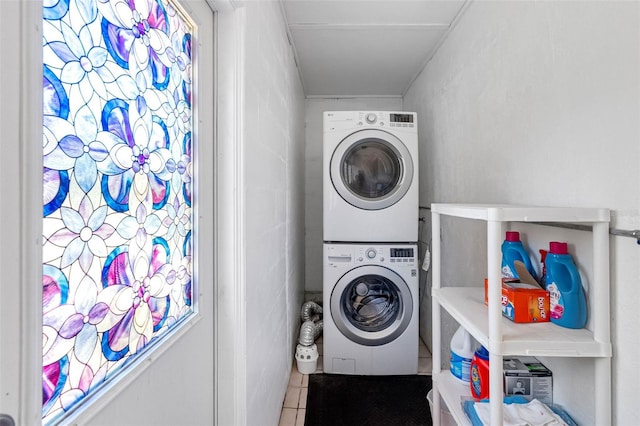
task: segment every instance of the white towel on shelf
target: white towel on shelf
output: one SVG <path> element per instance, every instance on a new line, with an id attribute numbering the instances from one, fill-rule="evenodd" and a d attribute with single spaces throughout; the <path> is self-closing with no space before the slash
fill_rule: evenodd
<path id="1" fill-rule="evenodd" d="M 503 426 L 549 426 L 553 425 L 568 426 L 562 419 L 551 410 L 548 406 L 536 399 L 524 404 L 520 404 L 516 403 L 503 405 Z M 481 421 L 487 426 L 491 424 L 490 413 L 490 404 L 485 402 L 481 403 L 475 402 L 474 407 L 476 412 Z"/>

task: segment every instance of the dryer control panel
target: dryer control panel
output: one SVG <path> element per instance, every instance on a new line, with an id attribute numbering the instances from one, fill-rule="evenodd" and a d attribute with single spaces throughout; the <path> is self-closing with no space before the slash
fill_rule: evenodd
<path id="1" fill-rule="evenodd" d="M 391 112 L 389 121 L 393 123 L 414 123 L 414 114 L 396 113 L 392 113 Z"/>
<path id="2" fill-rule="evenodd" d="M 417 114 L 413 112 L 364 111 L 329 111 L 324 113 L 324 132 L 330 132 L 349 129 L 364 128 L 370 129 L 375 128 L 383 129 L 388 128 L 410 132 L 417 132 Z"/>

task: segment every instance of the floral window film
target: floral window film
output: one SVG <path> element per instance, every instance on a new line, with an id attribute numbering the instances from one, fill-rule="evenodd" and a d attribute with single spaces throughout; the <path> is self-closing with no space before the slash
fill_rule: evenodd
<path id="1" fill-rule="evenodd" d="M 192 102 L 192 37 L 195 27 L 170 0 L 44 0 L 43 7 L 43 417 L 45 424 L 59 419 L 130 364 L 143 350 L 194 312 L 192 281 L 193 213 Z"/>

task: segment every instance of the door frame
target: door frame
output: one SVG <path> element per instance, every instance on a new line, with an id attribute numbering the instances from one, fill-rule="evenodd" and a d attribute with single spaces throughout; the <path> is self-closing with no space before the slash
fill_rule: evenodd
<path id="1" fill-rule="evenodd" d="M 245 425 L 247 421 L 246 299 L 245 294 L 246 283 L 245 210 L 244 185 L 244 86 L 245 72 L 244 67 L 246 18 L 244 9 L 233 0 L 208 0 L 216 10 L 216 48 L 217 125 L 216 180 L 217 213 L 216 230 L 217 236 L 216 259 L 216 343 L 215 388 L 216 425 Z"/>
<path id="2" fill-rule="evenodd" d="M 8 416 L 18 424 L 39 424 L 42 420 L 42 339 L 40 334 L 32 332 L 42 328 L 42 304 L 32 302 L 42 300 L 42 269 L 33 265 L 42 265 L 42 147 L 37 141 L 42 140 L 42 90 L 33 90 L 42 86 L 42 2 L 37 0 L 5 0 L 0 2 L 0 32 L 3 40 L 17 40 L 0 46 L 0 58 L 12 58 L 13 64 L 3 64 L 0 82 L 0 128 L 2 156 L 0 156 L 0 269 L 3 273 L 0 289 L 0 318 L 0 338 L 3 346 L 0 355 L 0 414 Z M 106 390 L 123 389 L 147 370 L 150 365 L 198 323 L 202 323 L 203 317 L 196 311 L 194 315 L 177 328 L 171 336 L 135 361 L 138 366 L 120 377 L 114 378 L 114 383 L 99 391 L 87 407 L 82 407 L 65 419 L 83 424 L 100 413 L 112 398 Z M 216 273 L 217 255 L 220 251 L 213 234 L 221 228 L 215 211 L 219 205 L 212 190 L 207 193 L 204 205 L 212 211 L 200 216 L 200 227 L 204 226 L 212 241 L 205 251 L 214 261 L 200 262 L 201 276 L 208 276 L 212 282 L 206 300 L 211 312 L 217 309 L 218 277 Z M 203 0 L 213 11 L 213 40 L 217 42 L 216 10 L 233 10 L 231 0 Z M 214 184 L 219 181 L 219 176 L 215 176 L 209 165 L 217 159 L 212 143 L 200 153 L 209 160 L 200 162 L 200 169 L 208 168 L 207 172 Z M 199 108 L 203 112 L 210 112 L 213 118 L 211 137 L 216 139 L 217 106 L 215 102 L 209 111 L 205 108 Z M 214 344 L 212 362 L 216 363 L 218 346 L 215 340 L 217 320 L 212 317 L 204 319 L 213 324 Z M 217 48 L 213 45 L 212 80 L 216 80 Z M 214 383 L 213 396 L 217 399 L 218 390 Z M 212 401 L 212 410 L 217 411 L 219 405 Z M 214 382 L 219 368 L 217 364 L 214 370 Z M 200 120 L 208 119 L 201 113 Z M 213 101 L 218 97 L 214 91 Z"/>
<path id="3" fill-rule="evenodd" d="M 2 150 L 0 174 L 0 268 L 3 272 L 0 294 L 1 307 L 0 330 L 2 349 L 0 356 L 0 412 L 14 419 L 16 424 L 40 424 L 42 409 L 42 345 L 41 334 L 32 332 L 42 328 L 42 303 L 33 304 L 34 300 L 42 300 L 42 268 L 33 266 L 42 264 L 42 147 L 37 143 L 25 142 L 42 140 L 42 91 L 32 89 L 42 86 L 42 24 L 42 3 L 38 1 L 13 1 L 0 2 L 0 30 L 3 40 L 15 40 L 15 43 L 1 43 L 0 58 L 13 58 L 15 64 L 2 64 L 0 111 Z"/>

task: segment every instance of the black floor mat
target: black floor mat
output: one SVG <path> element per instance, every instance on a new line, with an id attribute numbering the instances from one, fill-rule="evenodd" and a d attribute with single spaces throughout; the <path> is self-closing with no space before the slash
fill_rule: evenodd
<path id="1" fill-rule="evenodd" d="M 432 421 L 426 396 L 432 385 L 431 376 L 419 375 L 387 376 L 358 376 L 323 374 L 310 374 L 309 378 L 308 393 L 305 420 L 305 426 L 409 426 L 432 426 Z"/>

